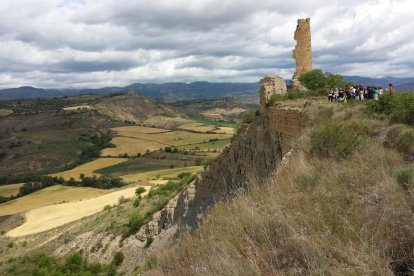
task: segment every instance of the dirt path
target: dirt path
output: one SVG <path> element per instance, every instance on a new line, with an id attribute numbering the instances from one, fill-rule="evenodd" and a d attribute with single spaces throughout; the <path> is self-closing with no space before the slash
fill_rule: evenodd
<path id="1" fill-rule="evenodd" d="M 123 189 L 118 191 L 94 198 L 81 201 L 60 204 L 42 207 L 29 211 L 25 213 L 26 222 L 20 226 L 8 232 L 6 235 L 10 237 L 18 237 L 45 231 L 82 218 L 96 213 L 103 210 L 104 206 L 109 205 L 118 204 L 118 199 L 122 196 L 129 199 L 135 195 L 135 190 L 138 186 L 129 188 Z M 143 186 L 148 192 L 151 186 Z"/>

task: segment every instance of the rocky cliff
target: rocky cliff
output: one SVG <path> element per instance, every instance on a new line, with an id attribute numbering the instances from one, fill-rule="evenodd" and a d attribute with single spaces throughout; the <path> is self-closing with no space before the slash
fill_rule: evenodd
<path id="1" fill-rule="evenodd" d="M 231 195 L 247 188 L 253 183 L 260 183 L 276 172 L 283 158 L 293 147 L 307 121 L 307 116 L 301 108 L 281 107 L 269 107 L 263 114 L 257 117 L 251 124 L 242 126 L 234 137 L 231 146 L 225 149 L 218 159 L 199 177 L 186 189 L 176 196 L 162 211 L 155 215 L 152 221 L 142 228 L 137 237 L 142 240 L 149 236 L 157 236 L 161 240 L 169 240 L 182 229 L 195 229 L 210 208 L 218 201 L 228 199 Z"/>

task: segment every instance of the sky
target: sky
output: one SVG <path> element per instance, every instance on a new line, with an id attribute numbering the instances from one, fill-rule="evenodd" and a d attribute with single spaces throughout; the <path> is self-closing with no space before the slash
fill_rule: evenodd
<path id="1" fill-rule="evenodd" d="M 292 77 L 295 65 L 292 54 L 295 43 L 293 36 L 298 18 L 311 18 L 313 57 L 314 67 L 328 72 L 371 77 L 414 77 L 414 0 L 289 0 L 65 0 L 0 0 L 0 89 L 27 85 L 46 88 L 95 88 L 109 86 L 125 86 L 136 82 L 151 83 L 205 81 L 220 82 L 256 82 L 265 75 L 279 75 L 287 79 Z"/>

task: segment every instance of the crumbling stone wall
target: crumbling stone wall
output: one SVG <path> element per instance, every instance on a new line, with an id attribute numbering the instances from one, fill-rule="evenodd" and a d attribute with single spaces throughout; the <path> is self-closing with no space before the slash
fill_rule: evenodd
<path id="1" fill-rule="evenodd" d="M 260 95 L 260 109 L 263 113 L 265 109 L 270 101 L 272 96 L 276 94 L 283 94 L 287 93 L 287 89 L 285 81 L 282 77 L 276 76 L 265 76 L 264 78 L 260 80 L 260 85 L 261 85 L 259 93 Z"/>
<path id="2" fill-rule="evenodd" d="M 310 18 L 306 19 L 298 19 L 298 22 L 294 37 L 297 43 L 295 48 L 293 51 L 293 56 L 296 62 L 296 70 L 293 76 L 292 84 L 294 88 L 301 90 L 307 90 L 299 83 L 299 78 L 302 74 L 313 70 L 312 61 L 311 36 L 310 22 Z"/>

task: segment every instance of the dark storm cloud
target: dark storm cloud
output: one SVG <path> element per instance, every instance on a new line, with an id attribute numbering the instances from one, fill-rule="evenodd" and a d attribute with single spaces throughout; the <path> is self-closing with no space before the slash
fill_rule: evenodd
<path id="1" fill-rule="evenodd" d="M 173 1 L 125 0 L 76 0 L 72 1 L 56 0 L 3 0 L 0 9 L 0 88 L 21 85 L 33 85 L 47 87 L 96 87 L 128 84 L 136 81 L 155 82 L 206 80 L 215 81 L 256 81 L 265 74 L 279 74 L 289 79 L 294 70 L 294 61 L 290 55 L 294 46 L 293 33 L 296 26 L 296 19 L 310 16 L 312 21 L 314 65 L 326 71 L 367 76 L 413 76 L 414 58 L 408 54 L 414 51 L 414 36 L 412 19 L 414 8 L 409 0 L 334 0 L 298 1 L 264 0 L 255 1 L 241 0 L 177 0 Z"/>

